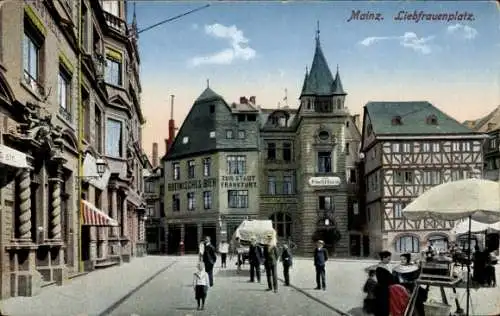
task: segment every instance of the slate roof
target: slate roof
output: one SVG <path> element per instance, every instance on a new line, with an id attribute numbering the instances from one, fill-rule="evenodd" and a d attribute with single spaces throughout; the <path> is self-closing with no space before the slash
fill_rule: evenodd
<path id="1" fill-rule="evenodd" d="M 191 109 L 179 130 L 171 147 L 164 158 L 166 160 L 173 160 L 185 156 L 215 150 L 217 146 L 216 138 L 210 138 L 210 132 L 215 131 L 216 123 L 216 115 L 210 115 L 209 110 L 210 105 L 215 105 L 215 112 L 220 111 L 228 106 L 222 97 L 209 88 L 206 88 L 195 101 Z M 183 142 L 184 137 L 188 137 L 188 143 Z"/>
<path id="2" fill-rule="evenodd" d="M 475 130 L 476 131 L 482 131 L 480 132 L 490 131 L 499 128 L 500 122 L 500 106 L 499 106 L 485 116 L 476 120 L 469 120 L 464 122 L 463 124 Z"/>
<path id="3" fill-rule="evenodd" d="M 410 101 L 408 102 L 403 101 L 399 102 L 370 102 L 365 105 L 365 109 L 369 117 L 374 132 L 377 136 L 384 135 L 425 135 L 448 134 L 473 134 L 474 132 L 443 112 L 427 101 Z M 428 117 L 432 115 L 436 116 L 437 121 L 437 125 L 428 124 Z M 398 116 L 401 118 L 401 125 L 392 125 L 392 119 Z"/>
<path id="4" fill-rule="evenodd" d="M 316 46 L 311 69 L 308 74 L 307 70 L 305 76 L 301 93 L 301 97 L 306 95 L 321 96 L 342 95 L 346 95 L 341 82 L 338 69 L 334 80 L 326 59 L 322 51 L 319 38 L 316 38 Z"/>

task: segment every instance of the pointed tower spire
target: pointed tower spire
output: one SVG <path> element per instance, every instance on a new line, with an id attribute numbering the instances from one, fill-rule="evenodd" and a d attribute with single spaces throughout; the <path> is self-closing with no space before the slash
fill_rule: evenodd
<path id="1" fill-rule="evenodd" d="M 339 66 L 337 63 L 337 69 L 336 74 L 333 85 L 333 91 L 334 95 L 346 95 L 348 94 L 344 91 L 342 83 L 340 77 L 339 70 Z"/>
<path id="2" fill-rule="evenodd" d="M 320 33 L 319 20 L 317 20 L 317 25 L 316 36 L 316 40 L 317 44 L 319 44 L 320 38 Z"/>
<path id="3" fill-rule="evenodd" d="M 136 8 L 136 4 L 134 1 L 133 6 L 133 17 L 132 24 L 136 26 L 137 26 Z"/>
<path id="4" fill-rule="evenodd" d="M 304 79 L 302 88 L 301 92 L 301 96 L 305 94 L 306 94 L 307 90 L 308 73 L 308 68 L 306 65 L 306 70 Z"/>
<path id="5" fill-rule="evenodd" d="M 211 80 L 207 79 L 207 88 L 210 88 L 210 81 Z"/>

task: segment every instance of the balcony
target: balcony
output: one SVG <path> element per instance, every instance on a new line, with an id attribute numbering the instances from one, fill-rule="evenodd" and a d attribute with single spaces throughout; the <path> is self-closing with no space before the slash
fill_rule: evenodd
<path id="1" fill-rule="evenodd" d="M 105 11 L 103 11 L 104 16 L 108 26 L 118 32 L 122 34 L 125 34 L 127 29 L 125 21 L 118 17 Z"/>

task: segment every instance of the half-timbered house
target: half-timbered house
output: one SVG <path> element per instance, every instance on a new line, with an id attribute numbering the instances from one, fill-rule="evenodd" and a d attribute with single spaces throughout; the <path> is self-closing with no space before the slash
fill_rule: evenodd
<path id="1" fill-rule="evenodd" d="M 430 188 L 445 182 L 474 177 L 481 177 L 483 168 L 482 147 L 485 136 L 471 130 L 444 113 L 428 102 L 369 102 L 364 108 L 362 139 L 366 187 L 366 201 L 367 223 L 370 233 L 370 249 L 372 254 L 384 249 L 397 253 L 408 252 L 417 253 L 429 242 L 433 242 L 438 248 L 447 246 L 449 231 L 453 226 L 454 222 L 430 220 L 411 221 L 404 218 L 402 211 L 411 201 Z"/>

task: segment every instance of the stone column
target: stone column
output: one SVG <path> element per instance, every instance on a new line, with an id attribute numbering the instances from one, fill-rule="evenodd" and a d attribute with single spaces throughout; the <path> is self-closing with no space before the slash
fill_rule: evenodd
<path id="1" fill-rule="evenodd" d="M 21 172 L 20 179 L 20 208 L 19 223 L 20 221 L 19 233 L 20 239 L 24 241 L 32 242 L 31 227 L 32 229 L 31 216 L 31 173 L 30 169 L 26 168 Z"/>
<path id="2" fill-rule="evenodd" d="M 61 214 L 61 192 L 62 172 L 60 168 L 58 167 L 57 173 L 55 178 L 50 178 L 49 182 L 53 182 L 51 195 L 52 199 L 51 203 L 50 220 L 50 238 L 54 240 L 61 240 L 61 225 L 62 227 L 61 219 L 62 221 Z"/>
<path id="3" fill-rule="evenodd" d="M 113 186 L 109 187 L 111 188 L 111 206 L 110 204 L 111 212 L 111 218 L 117 220 L 118 214 L 117 195 L 117 187 L 113 185 Z M 111 236 L 116 238 L 119 234 L 119 227 L 112 227 L 111 230 Z"/>
<path id="4" fill-rule="evenodd" d="M 122 237 L 129 237 L 130 240 L 130 238 L 128 230 L 128 206 L 127 195 L 128 195 L 125 191 L 122 205 L 122 220 L 123 232 Z"/>

